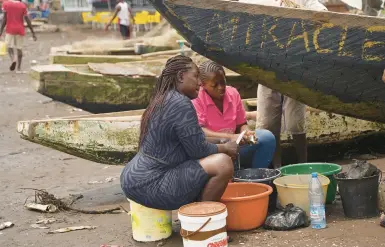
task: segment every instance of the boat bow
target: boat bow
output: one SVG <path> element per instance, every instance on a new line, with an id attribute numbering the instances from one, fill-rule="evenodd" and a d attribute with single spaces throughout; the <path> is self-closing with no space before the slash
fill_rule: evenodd
<path id="1" fill-rule="evenodd" d="M 251 79 L 315 108 L 348 116 L 374 121 L 385 122 L 385 85 L 381 79 L 385 64 L 385 19 L 372 17 L 330 12 L 320 12 L 309 10 L 248 4 L 229 1 L 213 0 L 150 0 L 154 6 L 192 45 L 193 50 Z"/>

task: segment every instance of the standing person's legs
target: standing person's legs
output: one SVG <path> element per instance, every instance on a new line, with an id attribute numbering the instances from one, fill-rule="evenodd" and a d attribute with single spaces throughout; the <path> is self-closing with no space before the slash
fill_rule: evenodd
<path id="1" fill-rule="evenodd" d="M 121 25 L 120 23 L 119 27 L 121 35 L 123 39 L 124 40 L 130 39 L 129 38 L 130 34 L 129 29 L 129 27 L 125 25 Z"/>
<path id="2" fill-rule="evenodd" d="M 22 49 L 17 49 L 17 71 L 21 71 L 21 66 L 23 54 Z"/>
<path id="3" fill-rule="evenodd" d="M 6 34 L 5 38 L 5 42 L 7 47 L 8 53 L 11 60 L 11 64 L 9 69 L 12 71 L 14 71 L 16 67 L 17 64 L 16 60 L 17 62 L 15 55 L 14 50 L 16 47 L 16 36 L 14 35 Z"/>
<path id="4" fill-rule="evenodd" d="M 256 129 L 266 129 L 270 131 L 274 134 L 276 143 L 275 152 L 272 161 L 274 168 L 278 168 L 282 166 L 281 155 L 280 137 L 281 131 L 282 109 L 281 98 L 281 94 L 278 93 L 262 85 L 258 85 L 257 108 Z"/>
<path id="5" fill-rule="evenodd" d="M 268 168 L 272 161 L 275 150 L 276 145 L 275 136 L 270 131 L 263 129 L 257 129 L 256 132 L 257 140 L 257 144 L 251 145 L 245 145 L 240 147 L 240 153 L 239 151 L 240 158 L 241 168 Z"/>
<path id="6" fill-rule="evenodd" d="M 285 96 L 283 105 L 283 109 L 284 125 L 285 129 L 288 133 L 292 135 L 293 139 L 293 143 L 296 150 L 297 158 L 299 163 L 307 162 L 307 141 L 306 136 L 305 123 L 306 105 L 303 104 L 295 100 Z"/>
<path id="7" fill-rule="evenodd" d="M 24 42 L 24 36 L 19 35 L 15 35 L 15 47 L 17 51 L 17 71 L 21 71 L 21 67 L 23 54 L 22 50 Z"/>

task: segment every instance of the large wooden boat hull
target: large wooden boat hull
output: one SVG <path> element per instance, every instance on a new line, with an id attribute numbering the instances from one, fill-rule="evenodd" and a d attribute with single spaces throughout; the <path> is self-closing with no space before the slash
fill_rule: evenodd
<path id="1" fill-rule="evenodd" d="M 22 138 L 43 145 L 80 157 L 97 162 L 111 164 L 122 164 L 130 160 L 137 153 L 140 121 L 143 110 L 66 117 L 61 118 L 24 121 L 18 122 L 17 130 Z M 309 147 L 309 161 L 325 161 L 343 156 L 345 152 L 378 144 L 384 138 L 385 130 L 385 125 L 352 118 L 308 108 L 306 124 Z M 284 133 L 282 137 L 284 154 L 283 159 L 285 164 L 295 162 L 294 152 L 291 144 L 292 140 Z"/>
<path id="2" fill-rule="evenodd" d="M 148 104 L 156 81 L 156 75 L 159 75 L 167 59 L 157 59 L 159 60 L 142 61 L 120 64 L 105 64 L 73 65 L 69 66 L 59 65 L 48 65 L 32 67 L 31 76 L 36 81 L 36 90 L 40 93 L 55 100 L 60 101 L 91 112 L 97 113 L 123 111 L 146 108 Z M 256 92 L 257 84 L 251 83 L 249 79 L 232 72 L 228 72 L 227 79 L 228 84 L 237 88 L 243 98 L 251 98 L 256 96 Z M 130 64 L 138 68 L 143 68 L 154 74 L 153 76 L 136 77 L 124 76 L 124 72 L 131 67 Z M 115 68 L 120 68 L 117 72 Z"/>
<path id="3" fill-rule="evenodd" d="M 315 108 L 348 116 L 374 121 L 385 122 L 385 84 L 380 80 L 385 66 L 385 19 L 372 17 L 330 12 L 320 12 L 300 9 L 255 5 L 228 1 L 214 0 L 149 0 L 155 7 L 191 44 L 194 51 L 215 61 L 240 74 Z"/>

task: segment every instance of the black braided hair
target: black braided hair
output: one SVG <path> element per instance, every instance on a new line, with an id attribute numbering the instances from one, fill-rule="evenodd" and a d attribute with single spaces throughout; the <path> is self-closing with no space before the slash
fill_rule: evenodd
<path id="1" fill-rule="evenodd" d="M 208 73 L 222 71 L 225 76 L 225 71 L 223 67 L 215 62 L 210 60 L 208 60 L 200 64 L 199 68 L 200 76 L 200 80 L 203 82 L 207 81 L 208 77 Z"/>
<path id="2" fill-rule="evenodd" d="M 185 72 L 189 70 L 192 66 L 193 62 L 191 58 L 180 55 L 176 56 L 168 59 L 164 68 L 156 83 L 148 106 L 142 116 L 141 122 L 139 142 L 139 145 L 141 145 L 143 141 L 144 137 L 147 133 L 148 126 L 148 122 L 155 111 L 162 110 L 165 103 L 164 101 L 168 92 L 175 89 L 177 84 L 178 80 L 177 76 L 178 72 Z"/>

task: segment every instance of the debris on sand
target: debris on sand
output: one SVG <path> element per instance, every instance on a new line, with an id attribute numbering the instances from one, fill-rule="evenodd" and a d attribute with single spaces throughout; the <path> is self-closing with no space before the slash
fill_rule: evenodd
<path id="1" fill-rule="evenodd" d="M 0 230 L 1 230 L 12 227 L 15 225 L 11 222 L 2 222 L 4 223 L 0 223 Z"/>
<path id="2" fill-rule="evenodd" d="M 46 226 L 42 226 L 38 224 L 31 224 L 30 226 L 35 229 L 48 229 L 50 228 Z"/>
<path id="3" fill-rule="evenodd" d="M 88 184 L 100 184 L 112 182 L 118 178 L 114 177 L 108 177 L 103 181 L 89 181 Z"/>
<path id="4" fill-rule="evenodd" d="M 104 245 L 100 245 L 100 247 L 122 247 L 124 246 L 116 245 L 108 245 L 102 244 Z"/>
<path id="5" fill-rule="evenodd" d="M 42 218 L 38 220 L 38 222 L 37 220 L 35 224 L 49 224 L 53 223 L 57 221 L 55 218 Z"/>
<path id="6" fill-rule="evenodd" d="M 96 228 L 96 226 L 71 226 L 73 227 L 68 227 L 57 229 L 58 230 L 49 231 L 48 234 L 60 233 L 64 233 L 73 231 L 82 230 L 87 230 L 85 229 L 91 230 Z"/>
<path id="7" fill-rule="evenodd" d="M 23 189 L 27 189 L 34 190 L 35 192 L 35 199 L 34 204 L 48 205 L 52 205 L 56 207 L 58 209 L 54 212 L 63 211 L 74 211 L 86 214 L 100 214 L 115 213 L 115 211 L 121 211 L 121 207 L 110 208 L 112 209 L 98 210 L 86 210 L 73 208 L 72 205 L 74 202 L 83 197 L 80 195 L 75 195 L 72 200 L 68 202 L 64 202 L 64 200 L 56 198 L 53 194 L 51 194 L 46 191 L 41 189 L 25 188 L 20 188 Z M 29 203 L 25 203 L 25 205 L 31 204 Z"/>
<path id="8" fill-rule="evenodd" d="M 51 204 L 43 205 L 44 204 L 32 203 L 29 203 L 25 204 L 25 207 L 30 210 L 44 212 L 50 213 L 54 213 L 58 211 L 58 209 L 55 205 Z"/>
<path id="9" fill-rule="evenodd" d="M 101 184 L 104 182 L 102 181 L 89 181 L 88 184 Z"/>

